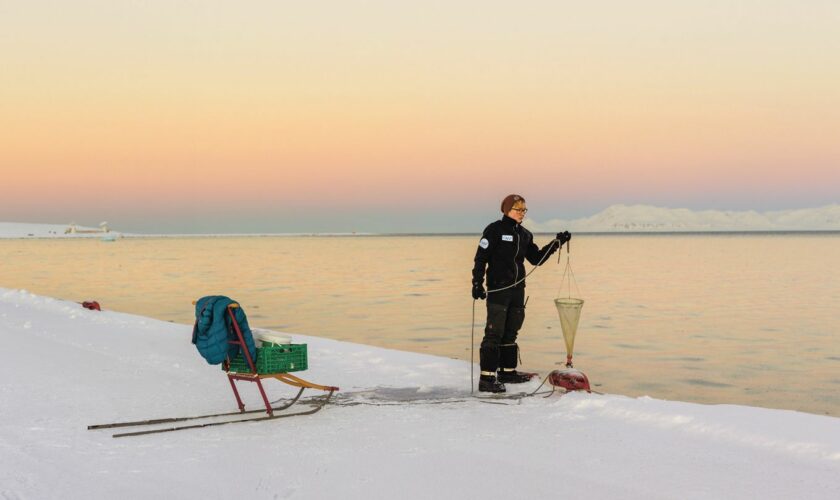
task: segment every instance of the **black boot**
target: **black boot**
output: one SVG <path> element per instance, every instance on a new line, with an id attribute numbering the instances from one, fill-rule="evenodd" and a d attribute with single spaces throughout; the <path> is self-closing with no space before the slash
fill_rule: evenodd
<path id="1" fill-rule="evenodd" d="M 529 373 L 525 373 L 514 370 L 499 370 L 497 378 L 499 382 L 504 383 L 516 384 L 520 383 L 524 383 L 529 381 L 533 378 L 534 374 Z"/>
<path id="2" fill-rule="evenodd" d="M 507 343 L 500 346 L 500 367 L 498 371 L 498 380 L 503 383 L 508 383 L 515 384 L 528 382 L 536 374 L 530 373 L 520 372 L 515 369 L 518 363 L 519 351 L 519 346 L 515 343 Z"/>
<path id="3" fill-rule="evenodd" d="M 506 392 L 505 386 L 497 380 L 495 376 L 489 375 L 481 375 L 479 382 L 479 391 L 481 392 L 502 393 Z"/>

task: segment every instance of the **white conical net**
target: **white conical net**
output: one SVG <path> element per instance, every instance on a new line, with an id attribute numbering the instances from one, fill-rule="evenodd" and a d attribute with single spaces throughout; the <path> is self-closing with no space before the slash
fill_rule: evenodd
<path id="1" fill-rule="evenodd" d="M 559 316 L 564 339 L 566 346 L 568 359 L 573 356 L 574 343 L 579 321 L 581 309 L 584 302 L 582 299 L 572 298 L 556 298 L 555 303 Z"/>

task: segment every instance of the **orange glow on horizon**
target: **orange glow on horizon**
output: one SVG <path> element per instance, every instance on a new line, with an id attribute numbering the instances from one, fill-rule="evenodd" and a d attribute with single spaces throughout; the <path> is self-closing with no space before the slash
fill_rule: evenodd
<path id="1" fill-rule="evenodd" d="M 828 47 L 840 45 L 840 34 L 832 22 L 840 13 L 837 2 L 812 2 L 807 13 L 793 0 L 768 6 L 656 2 L 644 7 L 615 1 L 606 9 L 544 1 L 525 8 L 501 2 L 370 4 L 352 6 L 337 1 L 330 9 L 258 1 L 248 8 L 210 0 L 199 5 L 172 5 L 165 13 L 144 5 L 113 5 L 104 10 L 57 4 L 49 17 L 36 5 L 17 5 L 7 13 L 8 36 L 0 41 L 0 62 L 14 78 L 4 83 L 0 144 L 0 210 L 40 206 L 44 197 L 57 207 L 91 203 L 115 203 L 141 211 L 152 204 L 199 205 L 208 198 L 221 205 L 272 206 L 279 199 L 322 206 L 422 206 L 425 200 L 480 197 L 512 188 L 548 196 L 558 187 L 604 205 L 646 196 L 732 196 L 740 190 L 773 199 L 787 185 L 795 184 L 798 192 L 840 184 L 840 71 Z"/>

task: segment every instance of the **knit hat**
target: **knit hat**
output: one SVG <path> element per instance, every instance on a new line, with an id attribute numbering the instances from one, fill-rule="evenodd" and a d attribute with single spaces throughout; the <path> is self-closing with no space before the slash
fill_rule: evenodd
<path id="1" fill-rule="evenodd" d="M 525 199 L 519 195 L 515 194 L 511 194 L 504 198 L 501 204 L 501 210 L 503 214 L 507 214 L 513 207 L 517 202 L 525 203 Z"/>

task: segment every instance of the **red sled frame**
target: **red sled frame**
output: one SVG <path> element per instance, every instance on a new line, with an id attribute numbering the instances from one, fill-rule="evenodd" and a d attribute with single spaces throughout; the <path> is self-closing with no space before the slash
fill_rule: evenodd
<path id="1" fill-rule="evenodd" d="M 238 405 L 240 412 L 245 412 L 245 406 L 239 394 L 235 381 L 244 381 L 256 383 L 268 415 L 273 416 L 275 410 L 286 408 L 295 403 L 306 388 L 328 391 L 327 400 L 332 396 L 333 392 L 338 391 L 339 387 L 315 384 L 288 373 L 279 373 L 261 374 L 257 372 L 255 361 L 251 357 L 238 322 L 234 314 L 234 309 L 239 308 L 238 303 L 232 303 L 227 306 L 227 312 L 231 320 L 231 324 L 236 335 L 236 339 L 227 341 L 231 344 L 238 345 L 250 369 L 247 373 L 229 371 L 230 359 L 226 358 L 223 365 Z M 296 397 L 288 404 L 279 408 L 272 407 L 269 401 L 262 383 L 263 379 L 274 379 L 300 389 Z"/>

